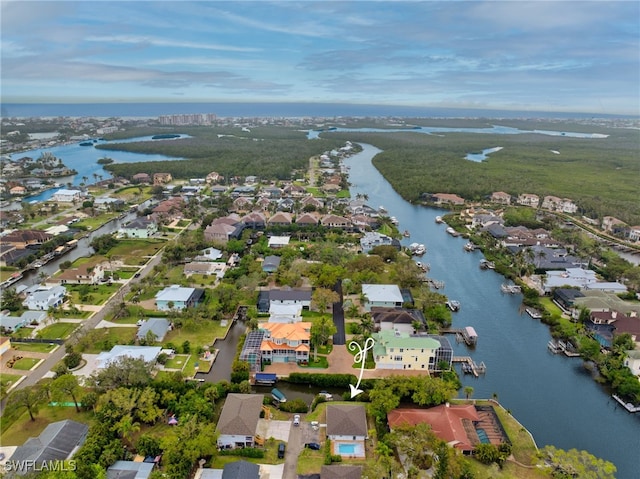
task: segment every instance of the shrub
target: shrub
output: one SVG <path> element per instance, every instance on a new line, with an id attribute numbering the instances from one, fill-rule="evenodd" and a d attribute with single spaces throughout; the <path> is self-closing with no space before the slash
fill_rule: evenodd
<path id="1" fill-rule="evenodd" d="M 286 412 L 297 413 L 305 413 L 308 411 L 308 407 L 305 401 L 301 399 L 294 399 L 281 404 L 280 403 L 279 409 Z"/>
<path id="2" fill-rule="evenodd" d="M 237 448 L 235 449 L 226 450 L 222 450 L 218 453 L 221 455 L 236 456 L 254 458 L 264 458 L 265 454 L 263 450 L 255 448 Z"/>
<path id="3" fill-rule="evenodd" d="M 63 360 L 68 369 L 73 369 L 80 365 L 80 363 L 82 359 L 82 355 L 76 352 L 72 352 L 65 356 L 64 360 Z"/>
<path id="4" fill-rule="evenodd" d="M 165 365 L 167 362 L 169 358 L 167 354 L 165 353 L 160 353 L 157 358 L 157 362 L 162 365 Z"/>
<path id="5" fill-rule="evenodd" d="M 288 378 L 289 382 L 297 384 L 308 384 L 320 387 L 348 388 L 349 384 L 355 384 L 357 380 L 356 376 L 352 374 L 325 374 L 303 373 L 291 373 Z"/>

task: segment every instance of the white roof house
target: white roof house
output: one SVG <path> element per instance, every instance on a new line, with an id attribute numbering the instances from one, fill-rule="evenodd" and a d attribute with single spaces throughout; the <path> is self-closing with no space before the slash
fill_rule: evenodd
<path id="1" fill-rule="evenodd" d="M 268 322 L 273 323 L 293 323 L 302 321 L 302 317 L 301 315 L 303 307 L 302 303 L 295 303 L 291 304 L 283 303 L 276 303 L 270 302 L 269 312 L 270 316 Z"/>
<path id="2" fill-rule="evenodd" d="M 284 247 L 288 245 L 290 240 L 290 236 L 271 236 L 269 239 L 268 243 L 268 247 L 273 248 L 280 248 Z"/>
<path id="3" fill-rule="evenodd" d="M 183 309 L 195 305 L 202 295 L 203 290 L 197 290 L 196 288 L 184 287 L 177 285 L 171 285 L 158 292 L 155 298 L 158 310 Z"/>
<path id="4" fill-rule="evenodd" d="M 361 247 L 363 253 L 367 253 L 377 246 L 392 245 L 393 239 L 386 235 L 375 232 L 365 232 L 364 236 L 360 239 L 360 243 Z"/>
<path id="5" fill-rule="evenodd" d="M 568 268 L 563 271 L 548 271 L 546 275 L 545 288 L 545 292 L 550 292 L 555 288 L 564 286 L 575 287 L 586 290 L 598 290 L 616 292 L 624 292 L 628 289 L 624 285 L 614 282 L 598 282 L 595 271 L 579 268 Z"/>
<path id="6" fill-rule="evenodd" d="M 55 307 L 63 303 L 66 293 L 66 288 L 63 286 L 39 286 L 36 290 L 29 295 L 23 302 L 23 306 L 31 310 L 38 310 L 45 311 L 49 309 L 49 307 Z"/>
<path id="7" fill-rule="evenodd" d="M 75 200 L 79 200 L 82 194 L 81 190 L 69 189 L 60 189 L 52 196 L 51 200 L 57 202 L 72 202 Z"/>
<path id="8" fill-rule="evenodd" d="M 100 369 L 108 367 L 111 362 L 116 361 L 121 358 L 127 357 L 137 359 L 143 359 L 146 363 L 155 362 L 162 349 L 161 347 L 151 346 L 119 345 L 115 345 L 109 352 L 101 352 L 96 359 L 96 367 Z"/>
<path id="9" fill-rule="evenodd" d="M 362 284 L 362 294 L 366 297 L 366 301 L 364 305 L 366 311 L 371 311 L 371 307 L 401 307 L 403 303 L 403 298 L 399 286 L 392 284 Z"/>

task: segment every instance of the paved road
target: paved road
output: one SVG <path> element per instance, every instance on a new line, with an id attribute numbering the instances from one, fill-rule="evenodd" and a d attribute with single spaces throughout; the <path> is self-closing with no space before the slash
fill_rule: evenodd
<path id="1" fill-rule="evenodd" d="M 104 320 L 111 307 L 123 298 L 130 291 L 131 285 L 138 282 L 144 277 L 150 273 L 155 265 L 160 263 L 162 256 L 162 248 L 140 271 L 140 277 L 131 279 L 125 284 L 105 302 L 103 308 L 88 319 L 83 322 L 78 334 L 79 338 L 96 327 L 99 322 Z M 30 374 L 16 386 L 15 390 L 34 385 L 40 380 L 65 356 L 65 347 L 60 347 L 55 351 L 34 371 Z M 6 398 L 0 402 L 0 416 L 3 412 L 6 405 Z"/>
<path id="2" fill-rule="evenodd" d="M 300 426 L 293 426 L 292 424 L 286 451 L 284 467 L 282 479 L 297 479 L 297 468 L 298 458 L 303 448 L 303 437 Z"/>

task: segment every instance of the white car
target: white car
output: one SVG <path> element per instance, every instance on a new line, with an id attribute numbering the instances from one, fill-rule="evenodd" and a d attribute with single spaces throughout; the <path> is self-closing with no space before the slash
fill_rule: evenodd
<path id="1" fill-rule="evenodd" d="M 295 414 L 293 418 L 293 425 L 295 426 L 299 426 L 300 424 L 300 416 L 299 414 Z"/>
<path id="2" fill-rule="evenodd" d="M 318 394 L 323 397 L 327 400 L 331 400 L 333 395 L 326 391 L 322 391 Z"/>

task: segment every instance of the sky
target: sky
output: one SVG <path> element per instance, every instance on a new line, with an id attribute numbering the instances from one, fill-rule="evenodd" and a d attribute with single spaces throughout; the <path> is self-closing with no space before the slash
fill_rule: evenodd
<path id="1" fill-rule="evenodd" d="M 386 1 L 162 1 L 57 1 L 1 0 L 0 41 L 0 99 L 3 103 L 138 102 L 317 102 L 573 112 L 640 115 L 640 3 L 636 1 Z"/>

